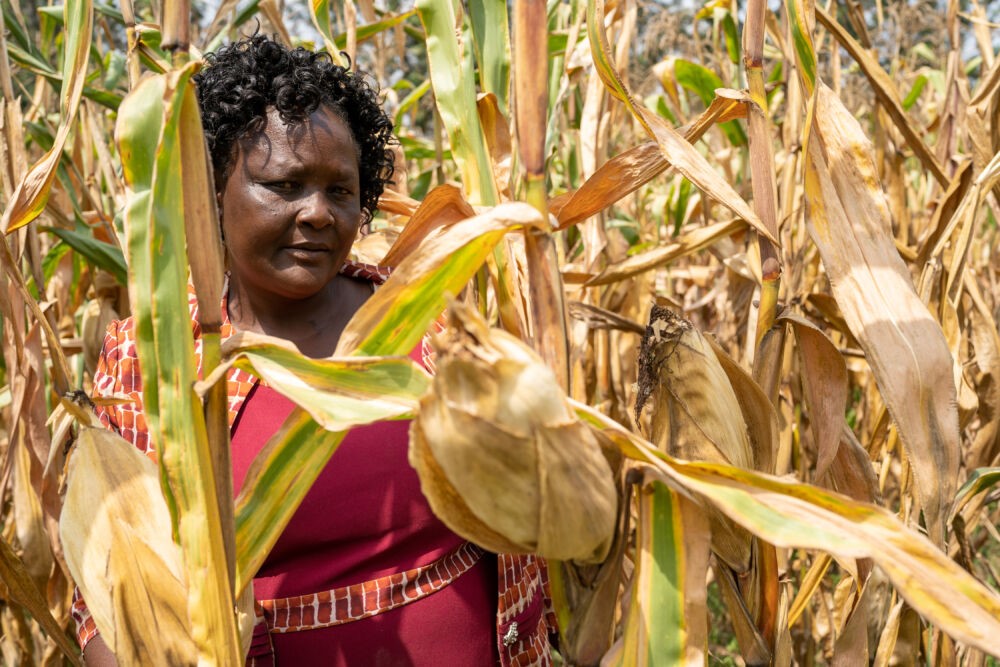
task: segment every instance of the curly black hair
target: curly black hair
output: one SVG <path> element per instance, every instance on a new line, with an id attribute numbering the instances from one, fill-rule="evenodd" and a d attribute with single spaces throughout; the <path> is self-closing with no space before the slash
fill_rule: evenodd
<path id="1" fill-rule="evenodd" d="M 263 127 L 268 109 L 274 107 L 285 123 L 301 122 L 310 116 L 321 104 L 333 111 L 347 123 L 358 148 L 363 222 L 369 222 L 377 207 L 378 199 L 393 176 L 392 122 L 380 105 L 376 89 L 363 74 L 335 65 L 327 53 L 309 51 L 301 47 L 290 49 L 265 35 L 255 34 L 206 55 L 207 64 L 195 77 L 203 126 L 219 187 L 228 177 L 236 153 L 235 141 Z"/>

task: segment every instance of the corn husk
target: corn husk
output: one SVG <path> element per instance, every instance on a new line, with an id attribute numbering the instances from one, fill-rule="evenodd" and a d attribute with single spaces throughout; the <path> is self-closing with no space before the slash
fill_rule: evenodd
<path id="1" fill-rule="evenodd" d="M 648 432 L 650 441 L 670 455 L 687 460 L 726 463 L 745 469 L 753 469 L 753 454 L 737 397 L 712 348 L 691 323 L 665 308 L 654 305 L 640 354 L 639 388 L 636 406 L 637 421 L 645 407 L 649 412 Z M 750 534 L 715 511 L 710 511 L 713 537 L 713 548 L 718 556 L 738 573 L 747 572 L 750 560 Z"/>
<path id="2" fill-rule="evenodd" d="M 168 508 L 161 493 L 156 465 L 133 446 L 108 430 L 84 427 L 69 462 L 67 495 L 60 521 L 60 533 L 67 564 L 108 647 L 123 665 L 190 665 L 198 662 L 198 653 L 190 633 L 186 604 L 187 592 L 180 548 L 173 542 Z"/>
<path id="3" fill-rule="evenodd" d="M 755 469 L 755 456 L 740 403 L 727 373 L 711 344 L 685 319 L 662 307 L 653 305 L 640 353 L 636 418 L 652 443 L 670 455 L 687 460 L 729 464 L 745 469 Z M 766 661 L 769 650 L 754 624 L 762 605 L 760 547 L 749 532 L 712 507 L 706 510 L 712 534 L 712 550 L 718 561 L 716 575 L 733 616 L 734 628 L 744 653 Z M 649 420 L 642 418 L 645 408 Z"/>
<path id="4" fill-rule="evenodd" d="M 502 331 L 489 329 L 474 311 L 456 303 L 451 307 L 449 327 L 435 339 L 437 373 L 430 392 L 423 397 L 418 416 L 411 428 L 410 461 L 420 476 L 422 489 L 433 510 L 453 531 L 491 551 L 511 553 L 536 553 L 546 558 L 596 563 L 604 559 L 613 539 L 617 506 L 617 495 L 611 469 L 592 428 L 576 419 L 552 371 L 521 341 Z"/>

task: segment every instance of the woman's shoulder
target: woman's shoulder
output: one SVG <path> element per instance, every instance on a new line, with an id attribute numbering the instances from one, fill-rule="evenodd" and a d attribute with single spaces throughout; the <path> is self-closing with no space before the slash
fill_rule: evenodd
<path id="1" fill-rule="evenodd" d="M 366 280 L 375 284 L 380 285 L 388 279 L 392 272 L 391 268 L 374 264 L 370 264 L 348 259 L 344 264 L 340 271 L 341 274 L 352 278 Z"/>
<path id="2" fill-rule="evenodd" d="M 122 359 L 137 359 L 138 355 L 135 344 L 136 340 L 136 319 L 131 315 L 123 318 L 112 320 L 107 326 L 102 350 L 100 355 L 105 364 L 110 361 L 118 361 Z M 188 285 L 188 307 L 194 335 L 198 339 L 200 332 L 197 319 L 198 310 L 197 301 L 193 286 Z"/>

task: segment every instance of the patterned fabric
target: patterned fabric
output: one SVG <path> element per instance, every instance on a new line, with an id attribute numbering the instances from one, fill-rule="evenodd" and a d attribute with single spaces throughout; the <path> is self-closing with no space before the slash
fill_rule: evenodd
<path id="1" fill-rule="evenodd" d="M 549 635 L 555 633 L 557 627 L 551 607 L 544 561 L 529 555 L 498 554 L 498 585 L 497 638 L 502 667 L 551 666 Z M 155 443 L 151 443 L 143 411 L 142 384 L 138 366 L 133 319 L 129 318 L 109 325 L 94 382 L 94 396 L 98 415 L 104 425 L 119 434 L 155 460 Z M 244 401 L 258 379 L 248 372 L 233 368 L 227 374 L 229 424 L 233 423 Z M 99 633 L 79 592 L 75 589 L 71 613 L 77 626 L 77 638 L 82 648 Z M 388 278 L 389 272 L 386 268 L 348 261 L 340 272 L 344 275 L 368 280 L 378 286 Z M 199 373 L 202 346 L 197 303 L 193 290 L 189 290 L 189 305 Z M 221 333 L 223 340 L 233 335 L 234 329 L 229 320 L 224 296 L 222 307 L 223 321 Z M 270 642 L 260 625 L 255 629 L 252 648 Z M 99 400 L 126 397 L 129 402 L 115 405 L 101 405 Z M 423 354 L 429 368 L 434 368 L 429 347 L 425 339 Z M 267 660 L 255 662 L 251 660 L 248 664 L 270 664 Z M 259 620 L 267 620 L 266 609 Z M 273 629 L 277 632 L 292 631 L 288 629 Z M 273 603 L 291 604 L 286 600 Z"/>
<path id="2" fill-rule="evenodd" d="M 481 548 L 466 542 L 453 552 L 427 565 L 366 582 L 319 593 L 280 599 L 259 601 L 270 632 L 287 633 L 338 625 L 370 617 L 414 602 L 443 588 L 473 567 L 485 553 Z"/>

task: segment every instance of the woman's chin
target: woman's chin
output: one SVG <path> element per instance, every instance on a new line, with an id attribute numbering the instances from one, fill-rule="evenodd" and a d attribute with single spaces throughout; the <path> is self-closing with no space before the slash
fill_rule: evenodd
<path id="1" fill-rule="evenodd" d="M 291 301 L 300 301 L 312 298 L 322 293 L 336 279 L 337 271 L 320 270 L 302 267 L 295 267 L 276 274 L 272 280 L 256 278 L 252 283 L 258 290 L 270 292 Z"/>

